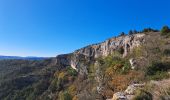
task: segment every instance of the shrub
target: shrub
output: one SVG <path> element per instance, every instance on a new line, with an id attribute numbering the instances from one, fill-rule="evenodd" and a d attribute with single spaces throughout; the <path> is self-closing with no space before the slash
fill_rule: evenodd
<path id="1" fill-rule="evenodd" d="M 169 56 L 170 54 L 170 49 L 165 49 L 163 53 L 164 55 Z"/>
<path id="2" fill-rule="evenodd" d="M 141 46 L 134 48 L 132 54 L 130 54 L 134 57 L 139 57 L 143 56 L 143 47 Z"/>
<path id="3" fill-rule="evenodd" d="M 157 32 L 159 31 L 151 28 L 146 28 L 141 31 L 143 32 Z"/>
<path id="4" fill-rule="evenodd" d="M 56 77 L 51 83 L 49 89 L 53 92 L 55 92 L 57 88 L 57 84 L 58 80 Z"/>
<path id="5" fill-rule="evenodd" d="M 63 72 L 59 73 L 58 79 L 59 78 L 60 79 L 64 79 L 64 78 L 66 74 Z"/>
<path id="6" fill-rule="evenodd" d="M 136 96 L 132 99 L 135 100 L 153 100 L 152 94 L 144 90 L 138 90 Z"/>
<path id="7" fill-rule="evenodd" d="M 77 76 L 78 72 L 77 74 L 77 71 L 69 66 L 68 68 L 67 66 L 67 71 L 69 75 L 73 76 Z"/>
<path id="8" fill-rule="evenodd" d="M 152 52 L 156 54 L 157 53 L 161 52 L 161 51 L 159 47 L 157 47 L 150 49 Z"/>
<path id="9" fill-rule="evenodd" d="M 72 100 L 72 97 L 71 96 L 67 91 L 63 92 L 61 91 L 59 94 L 59 100 Z"/>
<path id="10" fill-rule="evenodd" d="M 132 30 L 130 30 L 128 34 L 130 35 L 134 34 Z"/>
<path id="11" fill-rule="evenodd" d="M 161 80 L 167 78 L 169 78 L 169 74 L 166 72 L 158 72 L 154 75 L 152 75 L 147 78 L 150 80 Z"/>
<path id="12" fill-rule="evenodd" d="M 119 53 L 122 54 L 124 53 L 124 48 L 122 47 L 121 46 L 118 50 Z"/>
<path id="13" fill-rule="evenodd" d="M 125 34 L 126 33 L 122 32 L 121 31 L 120 36 L 124 36 Z"/>
<path id="14" fill-rule="evenodd" d="M 125 74 L 117 74 L 111 75 L 113 74 L 107 75 L 105 76 L 109 79 L 106 81 L 105 81 L 108 87 L 115 92 L 121 91 L 126 89 L 129 84 L 133 81 L 135 81 L 133 80 L 139 81 L 135 79 L 140 79 L 141 77 L 141 73 L 136 71 L 130 71 Z"/>
<path id="15" fill-rule="evenodd" d="M 74 96 L 72 100 L 79 100 L 77 96 Z"/>
<path id="16" fill-rule="evenodd" d="M 68 87 L 68 91 L 71 96 L 73 96 L 77 93 L 76 92 L 77 89 L 75 85 L 72 85 Z"/>
<path id="17" fill-rule="evenodd" d="M 170 28 L 167 26 L 163 26 L 163 28 L 161 30 L 161 35 L 166 35 L 170 34 Z"/>
<path id="18" fill-rule="evenodd" d="M 146 77 L 150 80 L 159 80 L 164 78 L 168 78 L 169 76 L 167 72 L 169 68 L 170 70 L 169 65 L 170 65 L 167 61 L 167 63 L 163 62 L 165 63 L 161 62 L 154 62 L 147 68 L 146 75 L 149 75 Z"/>
<path id="19" fill-rule="evenodd" d="M 148 67 L 147 71 L 147 75 L 154 75 L 158 72 L 168 71 L 166 70 L 168 70 L 168 66 L 164 63 L 160 62 L 154 62 Z"/>

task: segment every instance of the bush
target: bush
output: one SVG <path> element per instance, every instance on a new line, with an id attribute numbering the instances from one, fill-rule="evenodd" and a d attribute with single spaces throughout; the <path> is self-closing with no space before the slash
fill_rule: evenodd
<path id="1" fill-rule="evenodd" d="M 143 90 L 139 90 L 138 92 L 137 90 L 137 93 L 135 97 L 134 96 L 133 100 L 153 100 L 152 94 L 148 92 Z"/>
<path id="2" fill-rule="evenodd" d="M 68 91 L 71 96 L 74 96 L 76 94 L 77 88 L 75 85 L 72 85 L 68 87 Z"/>
<path id="3" fill-rule="evenodd" d="M 169 56 L 170 54 L 170 49 L 165 49 L 163 53 L 164 55 Z"/>
<path id="4" fill-rule="evenodd" d="M 134 33 L 131 29 L 128 34 L 130 35 L 134 34 Z"/>
<path id="5" fill-rule="evenodd" d="M 69 66 L 68 68 L 67 66 L 67 71 L 69 75 L 73 76 L 77 76 L 78 72 L 77 74 L 77 71 Z"/>
<path id="6" fill-rule="evenodd" d="M 165 78 L 168 78 L 169 76 L 167 72 L 169 68 L 170 69 L 169 67 L 170 65 L 167 61 L 167 63 L 157 62 L 153 62 L 147 69 L 146 74 L 149 80 L 157 80 Z"/>
<path id="7" fill-rule="evenodd" d="M 122 54 L 124 53 L 124 48 L 122 47 L 121 46 L 118 50 L 119 53 Z"/>
<path id="8" fill-rule="evenodd" d="M 136 71 L 130 71 L 125 74 L 116 74 L 118 73 L 114 74 L 113 72 L 113 75 L 108 73 L 106 73 L 106 77 L 109 79 L 106 81 L 105 82 L 109 88 L 115 92 L 121 91 L 126 89 L 129 84 L 134 80 L 136 80 L 136 78 L 139 79 L 141 78 L 141 75 L 139 74 L 142 74 Z"/>
<path id="9" fill-rule="evenodd" d="M 70 94 L 66 91 L 64 92 L 60 92 L 59 95 L 59 100 L 72 100 L 72 98 Z"/>
<path id="10" fill-rule="evenodd" d="M 166 35 L 170 34 L 170 28 L 167 26 L 163 26 L 163 28 L 161 30 L 161 35 Z"/>
<path id="11" fill-rule="evenodd" d="M 122 32 L 121 31 L 120 36 L 125 36 L 125 34 L 126 33 Z"/>
<path id="12" fill-rule="evenodd" d="M 148 67 L 147 71 L 147 75 L 154 75 L 158 72 L 163 72 L 168 70 L 168 66 L 165 65 L 167 64 L 160 62 L 154 62 Z"/>
<path id="13" fill-rule="evenodd" d="M 57 89 L 58 79 L 57 78 L 53 79 L 53 80 L 50 85 L 49 88 L 52 92 L 55 92 Z"/>
<path id="14" fill-rule="evenodd" d="M 141 31 L 143 32 L 157 32 L 159 31 L 151 28 L 146 28 Z"/>
<path id="15" fill-rule="evenodd" d="M 158 72 L 154 75 L 152 75 L 147 78 L 150 80 L 161 80 L 167 78 L 169 78 L 169 74 L 166 72 Z"/>

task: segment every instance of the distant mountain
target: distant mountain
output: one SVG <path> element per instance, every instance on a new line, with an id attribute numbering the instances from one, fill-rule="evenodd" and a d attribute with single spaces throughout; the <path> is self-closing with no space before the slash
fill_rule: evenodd
<path id="1" fill-rule="evenodd" d="M 47 57 L 27 57 L 13 56 L 6 56 L 0 55 L 0 60 L 11 59 L 16 59 L 23 60 L 21 59 L 26 60 L 40 60 L 47 59 Z"/>

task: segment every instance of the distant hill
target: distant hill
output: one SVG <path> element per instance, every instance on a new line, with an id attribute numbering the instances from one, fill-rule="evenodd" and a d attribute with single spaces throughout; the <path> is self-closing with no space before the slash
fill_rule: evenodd
<path id="1" fill-rule="evenodd" d="M 6 56 L 0 55 L 0 60 L 10 59 L 14 59 L 23 60 L 21 59 L 26 60 L 40 60 L 47 59 L 47 57 L 27 57 L 13 56 Z"/>

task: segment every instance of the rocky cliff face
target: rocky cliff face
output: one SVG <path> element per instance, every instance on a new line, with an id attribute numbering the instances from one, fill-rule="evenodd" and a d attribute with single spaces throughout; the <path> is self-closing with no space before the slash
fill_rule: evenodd
<path id="1" fill-rule="evenodd" d="M 61 55 L 57 56 L 56 59 L 56 64 L 60 66 L 70 66 L 81 73 L 87 73 L 87 68 L 85 67 L 82 69 L 83 68 L 79 66 L 83 66 L 81 62 L 84 60 L 86 60 L 86 62 L 91 61 L 93 59 L 100 57 L 104 57 L 114 53 L 116 51 L 120 49 L 122 49 L 122 57 L 125 57 L 133 48 L 137 47 L 143 43 L 144 43 L 144 39 L 145 35 L 143 34 L 136 34 L 132 35 L 129 35 L 117 37 L 111 38 L 101 43 L 90 45 L 88 46 L 75 51 L 75 52 L 69 54 Z"/>

